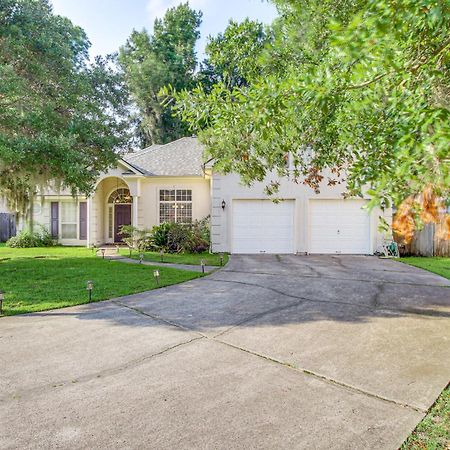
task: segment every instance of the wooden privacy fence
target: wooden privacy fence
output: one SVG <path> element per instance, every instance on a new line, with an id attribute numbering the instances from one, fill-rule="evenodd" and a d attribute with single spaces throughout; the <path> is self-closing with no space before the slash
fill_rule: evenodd
<path id="1" fill-rule="evenodd" d="M 11 237 L 16 235 L 16 222 L 14 214 L 4 213 L 0 213 L 0 242 L 5 242 Z"/>
<path id="2" fill-rule="evenodd" d="M 450 256 L 450 240 L 446 240 L 442 238 L 444 224 L 432 224 L 432 223 L 424 226 L 422 230 L 415 233 L 415 235 L 411 242 L 404 244 L 400 236 L 395 236 L 395 239 L 399 245 L 401 254 L 406 255 L 429 256 Z"/>

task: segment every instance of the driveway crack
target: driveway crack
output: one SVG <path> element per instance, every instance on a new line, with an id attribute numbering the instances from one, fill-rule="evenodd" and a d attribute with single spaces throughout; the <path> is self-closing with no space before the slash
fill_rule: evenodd
<path id="1" fill-rule="evenodd" d="M 279 277 L 286 277 L 291 278 L 295 276 L 299 278 L 329 279 L 329 280 L 346 281 L 356 282 L 371 283 L 386 283 L 398 285 L 411 286 L 416 286 L 437 288 L 450 289 L 450 285 L 438 284 L 412 283 L 414 282 L 401 282 L 392 280 L 386 281 L 386 280 L 349 278 L 341 277 L 336 277 L 324 275 L 319 275 L 321 276 L 303 274 L 293 273 L 286 274 L 280 273 L 267 272 L 255 271 L 247 271 L 227 269 L 223 269 L 220 273 L 232 273 L 254 275 L 261 275 Z"/>
<path id="2" fill-rule="evenodd" d="M 177 323 L 161 317 L 153 314 L 149 313 L 143 311 L 138 308 L 130 306 L 117 300 L 112 300 L 112 304 L 113 303 L 117 305 L 128 309 L 145 316 L 149 318 L 180 329 L 184 331 L 193 332 L 197 334 L 202 338 L 208 337 L 199 331 L 189 328 L 183 326 Z"/>
<path id="3" fill-rule="evenodd" d="M 372 306 L 341 301 L 313 299 L 308 297 L 304 297 L 286 293 L 274 288 L 265 286 L 259 284 L 233 280 L 214 279 L 210 278 L 209 281 L 218 282 L 233 283 L 257 287 L 274 292 L 280 295 L 301 300 L 300 302 L 281 307 L 280 310 L 297 305 L 303 302 L 329 304 L 348 306 L 355 308 L 365 309 L 370 312 L 377 313 L 407 314 L 421 316 L 437 317 L 446 318 L 450 317 L 450 313 L 445 311 L 438 311 L 425 309 L 409 308 L 389 308 L 381 305 L 378 300 L 384 287 L 383 283 L 379 282 L 378 283 L 380 287 L 378 292 L 375 295 L 373 302 L 376 307 Z M 258 318 L 272 312 L 270 309 L 255 316 L 255 318 Z M 240 324 L 253 320 L 253 317 L 240 322 L 242 323 Z M 225 332 L 220 333 L 220 335 L 228 331 L 227 329 Z M 237 324 L 232 327 L 233 328 L 239 324 Z"/>
<path id="4" fill-rule="evenodd" d="M 198 340 L 205 339 L 201 336 L 198 336 L 183 342 L 175 344 L 155 353 L 143 356 L 126 362 L 118 366 L 103 370 L 99 372 L 88 374 L 80 377 L 76 377 L 72 379 L 54 382 L 24 390 L 8 394 L 6 396 L 0 397 L 0 403 L 7 401 L 21 399 L 22 397 L 31 395 L 35 393 L 41 393 L 45 390 L 49 390 L 53 388 L 62 388 L 77 383 L 85 383 L 95 379 L 111 376 L 136 367 L 150 360 L 180 347 L 188 345 Z"/>
<path id="5" fill-rule="evenodd" d="M 314 378 L 323 382 L 361 394 L 368 397 L 372 398 L 401 407 L 410 409 L 422 413 L 426 413 L 426 410 L 417 406 L 397 401 L 374 393 L 340 381 L 304 368 L 297 367 L 293 365 L 283 361 L 239 346 L 214 338 L 214 341 L 221 344 L 260 358 L 284 367 Z"/>

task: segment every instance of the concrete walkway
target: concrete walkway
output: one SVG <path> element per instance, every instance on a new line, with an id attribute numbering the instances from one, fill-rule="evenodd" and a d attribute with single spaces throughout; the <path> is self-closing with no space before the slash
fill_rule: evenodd
<path id="1" fill-rule="evenodd" d="M 133 264 L 141 264 L 151 266 L 169 267 L 182 270 L 198 272 L 202 272 L 202 268 L 201 265 L 192 265 L 172 263 L 145 261 L 139 262 L 141 261 L 119 255 L 117 256 L 109 256 L 104 258 L 107 259 Z M 213 271 L 218 269 L 220 267 L 212 266 L 207 266 L 205 265 L 204 269 L 205 273 L 209 273 Z"/>
<path id="2" fill-rule="evenodd" d="M 396 262 L 369 257 L 295 256 L 234 256 L 224 269 L 191 282 L 95 304 L 0 319 L 0 448 L 202 448 L 397 449 L 439 395 L 450 377 L 450 282 L 438 276 Z"/>

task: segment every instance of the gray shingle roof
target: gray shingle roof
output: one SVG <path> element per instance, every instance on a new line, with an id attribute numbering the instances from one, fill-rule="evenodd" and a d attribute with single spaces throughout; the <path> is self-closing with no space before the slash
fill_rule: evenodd
<path id="1" fill-rule="evenodd" d="M 185 137 L 164 145 L 154 145 L 139 151 L 125 155 L 122 159 L 131 165 L 137 168 L 146 175 L 151 176 L 203 176 L 203 156 L 204 148 L 195 137 Z"/>

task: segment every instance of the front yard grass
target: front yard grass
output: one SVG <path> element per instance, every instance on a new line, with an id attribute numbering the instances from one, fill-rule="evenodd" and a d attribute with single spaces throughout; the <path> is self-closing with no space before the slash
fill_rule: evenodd
<path id="1" fill-rule="evenodd" d="M 163 255 L 163 263 L 173 263 L 191 265 L 200 265 L 202 260 L 205 261 L 205 264 L 211 266 L 220 266 L 220 262 L 221 254 L 215 253 L 204 252 L 195 254 L 191 253 L 179 253 L 175 254 L 165 253 Z M 159 252 L 152 252 L 148 251 L 144 253 L 144 261 L 161 262 L 161 257 Z M 129 258 L 130 254 L 129 249 L 121 249 L 120 254 Z M 139 259 L 139 252 L 133 251 L 130 258 Z M 225 265 L 228 260 L 228 254 L 223 254 L 223 264 Z"/>
<path id="2" fill-rule="evenodd" d="M 429 271 L 444 277 L 450 280 L 450 257 L 404 257 L 400 259 L 400 261 L 407 264 Z"/>
<path id="3" fill-rule="evenodd" d="M 441 394 L 435 404 L 409 437 L 402 446 L 400 450 L 425 450 L 450 449 L 450 385 L 445 389 Z M 435 273 L 450 280 L 450 258 L 446 257 L 405 257 L 400 259 L 401 262 Z"/>
<path id="4" fill-rule="evenodd" d="M 199 277 L 200 273 L 175 269 L 167 267 L 153 267 L 127 264 L 115 261 L 103 260 L 95 256 L 91 250 L 85 248 L 61 247 L 23 249 L 12 249 L 1 245 L 0 250 L 0 290 L 5 291 L 5 300 L 3 304 L 4 315 L 10 315 L 40 311 L 88 303 L 87 281 L 91 280 L 95 283 L 91 300 L 98 301 L 158 288 L 153 272 L 156 268 L 160 269 L 160 286 L 166 286 L 183 282 Z"/>
<path id="5" fill-rule="evenodd" d="M 426 416 L 419 424 L 413 432 L 403 444 L 400 450 L 427 450 L 448 449 L 450 444 L 450 385 L 448 385 Z"/>

